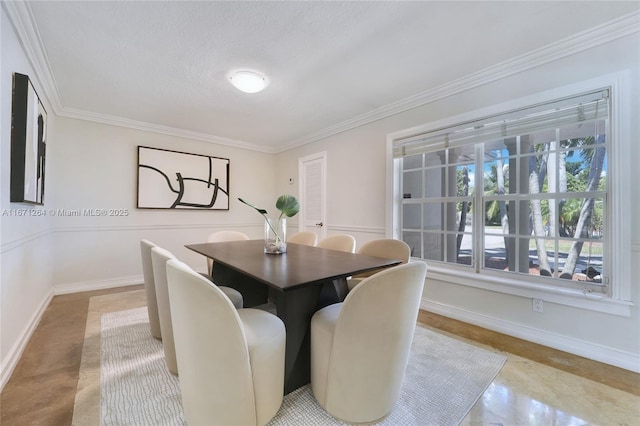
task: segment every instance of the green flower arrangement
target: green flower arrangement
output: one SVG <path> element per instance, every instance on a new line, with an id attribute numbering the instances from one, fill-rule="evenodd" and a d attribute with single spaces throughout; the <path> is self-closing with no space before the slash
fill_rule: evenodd
<path id="1" fill-rule="evenodd" d="M 279 197 L 276 202 L 276 208 L 281 212 L 278 218 L 278 222 L 285 217 L 293 217 L 299 212 L 300 208 L 299 203 L 295 197 L 291 195 L 286 194 Z M 269 249 L 265 248 L 265 251 L 272 253 L 282 253 L 286 251 L 285 241 L 272 225 L 267 215 L 268 213 L 265 209 L 259 208 L 241 198 L 238 198 L 239 201 L 254 209 L 264 217 L 267 224 L 275 236 L 275 241 L 272 248 Z"/>

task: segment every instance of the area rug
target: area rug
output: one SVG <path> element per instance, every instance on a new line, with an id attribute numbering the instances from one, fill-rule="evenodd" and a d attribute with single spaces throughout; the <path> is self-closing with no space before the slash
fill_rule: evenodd
<path id="1" fill-rule="evenodd" d="M 100 422 L 101 426 L 122 425 L 135 425 L 172 426 L 185 424 L 180 397 L 179 379 L 169 373 L 164 362 L 162 344 L 150 334 L 146 307 L 103 314 L 101 327 L 100 410 Z M 400 397 L 392 412 L 378 425 L 458 425 L 502 368 L 506 357 L 417 326 L 410 358 Z M 314 400 L 309 384 L 285 396 L 282 406 L 269 426 L 292 425 L 345 425 L 327 414 Z"/>

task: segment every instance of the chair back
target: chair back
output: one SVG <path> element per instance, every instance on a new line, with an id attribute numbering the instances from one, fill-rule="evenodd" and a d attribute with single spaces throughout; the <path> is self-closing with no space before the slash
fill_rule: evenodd
<path id="1" fill-rule="evenodd" d="M 408 263 L 411 253 L 411 248 L 406 242 L 394 239 L 378 239 L 367 242 L 356 251 L 360 254 L 387 259 L 400 260 L 402 265 Z M 363 278 L 371 276 L 380 271 L 378 269 L 364 273 L 355 275 L 354 278 Z"/>
<path id="2" fill-rule="evenodd" d="M 249 353 L 244 332 L 239 315 L 233 305 L 220 289 L 176 259 L 167 261 L 167 275 L 178 368 L 180 372 L 180 384 L 186 423 L 194 425 L 221 424 L 256 424 L 256 410 Z"/>
<path id="3" fill-rule="evenodd" d="M 348 294 L 339 311 L 333 335 L 326 382 L 323 390 L 325 409 L 335 417 L 358 423 L 374 422 L 388 414 L 398 399 L 410 352 L 426 275 L 426 264 L 422 262 L 413 262 L 384 270 L 366 279 Z"/>
<path id="4" fill-rule="evenodd" d="M 288 239 L 287 243 L 294 243 L 306 245 L 311 246 L 316 246 L 318 239 L 318 237 L 316 233 L 312 231 L 301 231 L 291 235 Z"/>
<path id="5" fill-rule="evenodd" d="M 170 372 L 177 375 L 178 371 L 175 352 L 175 346 L 167 281 L 166 263 L 170 260 L 176 258 L 173 254 L 166 250 L 156 246 L 151 251 L 152 264 L 155 281 L 156 293 L 160 325 L 162 336 L 162 341 L 165 357 L 165 361 Z"/>
<path id="6" fill-rule="evenodd" d="M 207 239 L 208 243 L 249 240 L 250 238 L 245 234 L 241 232 L 237 231 L 218 231 L 210 234 Z M 213 263 L 213 259 L 207 259 L 208 274 L 210 278 L 212 274 Z"/>
<path id="7" fill-rule="evenodd" d="M 148 314 L 150 327 L 152 336 L 157 339 L 161 339 L 162 337 L 157 304 L 155 285 L 151 256 L 151 251 L 155 244 L 145 239 L 140 241 L 142 267 L 143 273 L 143 278 L 146 296 Z"/>
<path id="8" fill-rule="evenodd" d="M 354 253 L 356 246 L 356 241 L 354 237 L 350 235 L 346 234 L 338 234 L 330 236 L 324 238 L 318 242 L 317 247 L 322 248 L 346 252 Z"/>

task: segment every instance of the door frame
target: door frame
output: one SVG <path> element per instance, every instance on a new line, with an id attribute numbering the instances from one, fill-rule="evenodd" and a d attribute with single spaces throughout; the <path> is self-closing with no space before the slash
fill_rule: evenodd
<path id="1" fill-rule="evenodd" d="M 299 186 L 298 191 L 300 195 L 300 202 L 301 206 L 305 205 L 307 195 L 305 189 L 306 176 L 305 175 L 305 163 L 319 160 L 321 163 L 321 175 L 320 179 L 321 202 L 320 210 L 322 227 L 308 228 L 317 232 L 319 240 L 326 236 L 327 222 L 327 151 L 323 151 L 303 157 L 298 159 L 298 180 Z M 299 231 L 303 231 L 308 230 L 303 217 L 299 222 Z"/>

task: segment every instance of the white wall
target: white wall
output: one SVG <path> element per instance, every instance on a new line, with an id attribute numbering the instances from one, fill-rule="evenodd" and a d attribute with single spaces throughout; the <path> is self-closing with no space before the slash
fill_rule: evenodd
<path id="1" fill-rule="evenodd" d="M 278 193 L 290 193 L 299 197 L 297 180 L 298 176 L 298 159 L 322 151 L 327 151 L 327 188 L 328 192 L 326 229 L 328 235 L 347 232 L 355 236 L 359 245 L 372 239 L 385 237 L 385 207 L 384 202 L 386 186 L 385 179 L 385 138 L 388 131 L 381 121 L 340 135 L 310 144 L 278 154 L 276 184 Z M 297 182 L 293 185 L 289 185 L 288 179 L 293 176 Z M 393 122 L 393 117 L 384 122 Z"/>
<path id="2" fill-rule="evenodd" d="M 243 197 L 267 208 L 275 203 L 274 179 L 275 160 L 273 155 L 119 127 L 60 117 L 55 127 L 56 147 L 50 151 L 52 165 L 48 171 L 51 177 L 50 208 L 75 210 L 92 209 L 127 209 L 128 216 L 105 217 L 57 216 L 54 220 L 54 246 L 64 249 L 57 257 L 52 279 L 59 291 L 75 291 L 84 288 L 140 282 L 139 240 L 145 238 L 164 247 L 193 267 L 204 270 L 206 264 L 203 258 L 185 248 L 185 244 L 203 242 L 211 231 L 228 228 L 243 231 L 253 237 L 261 237 L 262 228 L 261 215 L 238 201 L 237 197 Z M 230 162 L 230 211 L 177 211 L 136 209 L 137 145 L 229 158 Z"/>
<path id="3" fill-rule="evenodd" d="M 275 155 L 120 127 L 55 116 L 51 107 L 44 103 L 49 112 L 46 175 L 45 206 L 33 206 L 9 202 L 11 81 L 13 72 L 27 73 L 34 81 L 36 90 L 43 96 L 37 77 L 24 52 L 3 9 L 1 13 L 2 49 L 0 109 L 1 114 L 0 179 L 1 208 L 7 215 L 1 217 L 0 252 L 1 256 L 0 307 L 0 388 L 6 383 L 42 313 L 53 295 L 58 294 L 142 283 L 139 240 L 146 238 L 166 248 L 197 270 L 207 270 L 204 257 L 185 249 L 184 244 L 203 242 L 209 233 L 221 229 L 237 229 L 255 238 L 262 238 L 263 220 L 258 213 L 236 200 L 242 197 L 268 209 L 275 210 Z M 230 211 L 176 211 L 136 209 L 137 145 L 230 158 Z M 64 216 L 58 213 L 59 209 L 75 210 L 92 209 L 125 209 L 130 213 L 125 217 Z M 15 216 L 10 214 L 24 210 L 46 210 L 45 217 Z"/>
<path id="4" fill-rule="evenodd" d="M 202 241 L 210 231 L 225 228 L 239 229 L 260 238 L 263 224 L 257 213 L 236 201 L 241 196 L 269 210 L 280 193 L 297 194 L 297 184 L 289 185 L 288 178 L 297 178 L 298 158 L 321 151 L 328 152 L 328 233 L 352 232 L 360 244 L 385 235 L 386 137 L 389 133 L 615 71 L 630 69 L 633 73 L 633 93 L 638 93 L 638 42 L 636 38 L 627 37 L 451 96 L 275 156 L 192 140 L 55 116 L 48 104 L 49 125 L 45 210 L 99 208 L 130 209 L 128 217 L 1 217 L 0 238 L 0 366 L 0 386 L 5 383 L 39 317 L 54 292 L 61 293 L 142 282 L 138 243 L 144 237 L 169 249 L 192 266 L 204 269 L 204 259 L 184 249 L 184 244 Z M 529 299 L 429 280 L 425 289 L 423 307 L 481 325 L 610 362 L 637 360 L 640 353 L 640 324 L 638 310 L 634 305 L 630 319 L 547 303 L 544 315 L 532 314 Z M 136 145 L 150 146 L 230 158 L 231 210 L 211 212 L 156 211 L 136 210 Z M 13 71 L 36 76 L 2 9 L 1 22 L 0 162 L 0 201 L 3 211 L 31 207 L 8 202 L 10 137 L 11 77 Z M 633 278 L 640 274 L 640 224 L 636 221 L 628 225 L 632 236 Z M 639 161 L 638 125 L 635 121 L 631 140 L 623 141 L 635 166 Z M 637 190 L 632 194 L 633 218 L 640 214 L 640 197 Z M 633 283 L 632 299 L 637 306 L 640 290 L 637 280 Z M 634 166 L 631 178 L 637 182 L 640 171 Z M 640 116 L 636 98 L 631 116 Z M 35 77 L 36 90 L 42 91 Z"/>
<path id="5" fill-rule="evenodd" d="M 0 160 L 2 165 L 0 173 L 0 203 L 1 209 L 0 224 L 0 386 L 6 379 L 5 372 L 11 370 L 17 361 L 33 327 L 50 298 L 52 285 L 53 258 L 52 253 L 53 236 L 51 219 L 47 217 L 34 217 L 27 214 L 38 208 L 24 203 L 9 203 L 9 194 L 11 119 L 12 73 L 17 72 L 31 76 L 36 90 L 42 99 L 42 89 L 13 31 L 11 25 L 3 10 L 0 14 L 0 49 L 1 53 L 0 76 Z M 52 114 L 48 114 L 49 125 L 55 123 L 56 119 Z M 45 102 L 45 108 L 50 112 L 50 106 Z M 11 216 L 22 212 L 23 216 Z"/>
<path id="6" fill-rule="evenodd" d="M 198 270 L 206 271 L 206 262 L 203 257 L 185 248 L 185 244 L 204 242 L 209 233 L 223 229 L 241 230 L 254 238 L 262 237 L 263 221 L 258 213 L 236 200 L 243 197 L 267 208 L 275 204 L 276 196 L 274 189 L 275 159 L 272 155 L 119 127 L 59 117 L 49 128 L 51 136 L 47 154 L 47 200 L 44 207 L 49 216 L 28 221 L 24 218 L 2 217 L 2 226 L 10 231 L 2 234 L 2 314 L 3 362 L 19 358 L 19 352 L 29 336 L 26 330 L 35 326 L 38 313 L 43 310 L 51 295 L 142 283 L 139 240 L 145 238 L 171 251 L 179 258 Z M 231 199 L 229 211 L 175 211 L 136 209 L 137 145 L 170 149 L 229 158 Z M 110 217 L 80 216 L 64 216 L 59 210 L 124 209 L 129 215 Z M 17 209 L 16 205 L 3 199 L 3 209 Z M 3 195 L 9 182 L 8 177 L 3 180 Z M 3 154 L 3 174 L 8 160 Z M 17 224 L 23 231 L 22 235 L 15 228 Z M 8 148 L 3 138 L 3 151 Z M 47 227 L 40 230 L 45 222 Z"/>
<path id="7" fill-rule="evenodd" d="M 283 153 L 277 156 L 277 184 L 279 192 L 286 187 L 287 177 L 295 173 L 298 158 L 320 151 L 328 151 L 328 228 L 339 227 L 340 231 L 352 231 L 360 245 L 370 239 L 378 238 L 385 232 L 386 138 L 388 134 L 467 112 L 619 71 L 630 71 L 632 80 L 631 93 L 640 93 L 639 82 L 640 65 L 638 32 L 631 36 L 601 45 L 504 78 L 456 93 L 428 104 Z M 635 304 L 629 317 L 606 314 L 547 302 L 543 314 L 533 313 L 530 299 L 429 279 L 426 285 L 422 304 L 423 308 L 489 328 L 634 370 L 640 371 L 640 319 L 637 305 L 640 300 L 640 221 L 635 220 L 628 228 L 632 235 L 632 300 Z M 640 177 L 638 165 L 640 161 L 639 125 L 636 119 L 631 125 L 631 139 L 621 141 L 632 165 L 632 181 L 637 182 Z M 631 195 L 632 217 L 640 215 L 640 192 L 636 189 Z M 630 117 L 639 117 L 638 96 L 632 96 L 634 100 Z"/>

